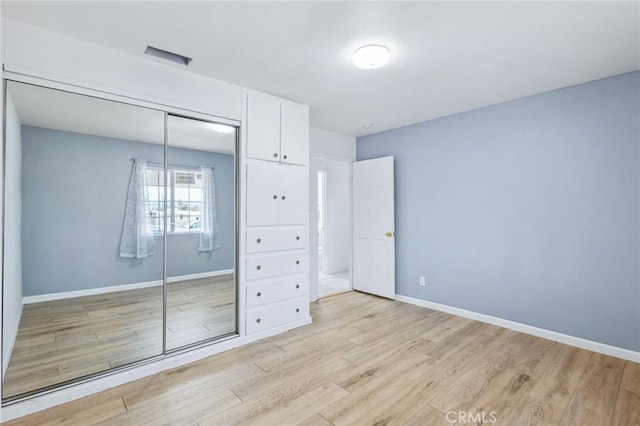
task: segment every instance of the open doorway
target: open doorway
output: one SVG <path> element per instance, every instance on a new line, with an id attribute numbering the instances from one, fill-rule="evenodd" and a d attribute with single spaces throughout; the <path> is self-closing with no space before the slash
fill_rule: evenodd
<path id="1" fill-rule="evenodd" d="M 351 244 L 350 221 L 350 164 L 343 161 L 322 158 L 317 160 L 318 172 L 318 198 L 317 203 L 318 231 L 318 296 L 322 297 L 351 290 L 350 272 Z"/>

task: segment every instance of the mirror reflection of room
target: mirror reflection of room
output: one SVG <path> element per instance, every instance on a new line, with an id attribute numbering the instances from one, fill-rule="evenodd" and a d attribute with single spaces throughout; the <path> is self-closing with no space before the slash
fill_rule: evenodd
<path id="1" fill-rule="evenodd" d="M 165 112 L 16 82 L 7 83 L 4 273 L 3 282 L 3 399 L 16 396 L 163 354 L 166 350 L 235 332 L 235 127 L 221 138 L 229 143 L 212 143 L 212 136 L 221 139 L 210 127 L 207 135 L 176 127 L 176 143 L 166 153 L 174 167 L 165 164 Z M 166 343 L 163 326 L 165 261 L 168 275 Z"/>
<path id="2" fill-rule="evenodd" d="M 235 150 L 236 132 L 234 127 L 170 115 L 167 122 L 168 133 L 167 192 L 167 348 L 169 350 L 236 332 L 235 286 L 235 192 Z"/>

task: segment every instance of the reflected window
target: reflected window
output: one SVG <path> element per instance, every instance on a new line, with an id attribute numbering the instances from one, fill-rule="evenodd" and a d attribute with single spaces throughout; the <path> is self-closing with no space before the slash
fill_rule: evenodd
<path id="1" fill-rule="evenodd" d="M 198 233 L 202 230 L 203 208 L 205 197 L 205 189 L 203 176 L 200 171 L 168 168 L 168 182 L 167 193 L 168 203 L 167 218 L 169 234 L 190 233 Z M 163 168 L 149 167 L 147 171 L 147 184 L 149 219 L 155 235 L 162 235 L 164 227 L 164 191 Z"/>

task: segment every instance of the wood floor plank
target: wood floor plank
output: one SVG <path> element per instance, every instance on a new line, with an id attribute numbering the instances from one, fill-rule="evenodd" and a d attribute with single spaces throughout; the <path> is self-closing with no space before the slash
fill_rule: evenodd
<path id="1" fill-rule="evenodd" d="M 294 425 L 298 423 L 299 419 L 307 419 L 326 407 L 335 403 L 350 393 L 333 383 L 327 383 L 302 395 L 283 405 L 253 418 L 244 424 L 281 425 Z"/>
<path id="2" fill-rule="evenodd" d="M 620 389 L 617 399 L 613 417 L 611 424 L 615 426 L 640 426 L 640 395 L 625 389 Z"/>
<path id="3" fill-rule="evenodd" d="M 636 363 L 629 361 L 625 362 L 625 367 L 621 384 L 621 388 L 634 393 L 640 397 L 640 363 Z"/>
<path id="4" fill-rule="evenodd" d="M 611 424 L 612 420 L 623 372 L 625 361 L 620 359 L 605 355 L 593 353 L 584 373 L 567 407 L 562 420 L 562 424 L 571 425 L 600 425 Z"/>

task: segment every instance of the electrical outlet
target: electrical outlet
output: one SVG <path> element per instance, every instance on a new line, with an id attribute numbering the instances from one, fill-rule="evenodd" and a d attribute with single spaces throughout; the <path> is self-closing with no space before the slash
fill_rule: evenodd
<path id="1" fill-rule="evenodd" d="M 424 287 L 426 286 L 426 281 L 424 276 L 420 276 L 419 279 L 419 286 Z"/>

